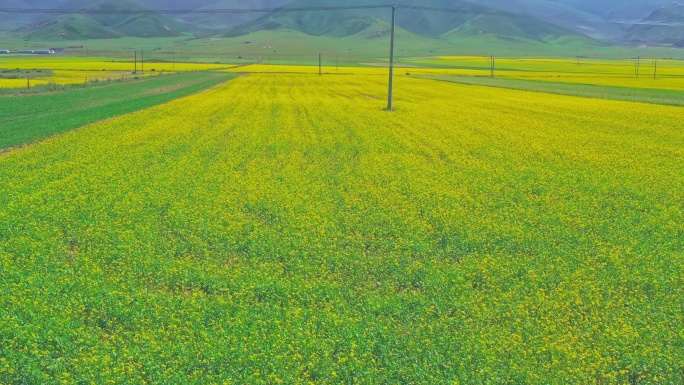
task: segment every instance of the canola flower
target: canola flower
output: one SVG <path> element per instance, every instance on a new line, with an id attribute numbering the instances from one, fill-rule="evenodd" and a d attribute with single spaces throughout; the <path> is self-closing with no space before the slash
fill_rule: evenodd
<path id="1" fill-rule="evenodd" d="M 636 78 L 633 72 L 629 73 L 622 67 L 619 72 L 603 72 L 601 65 L 584 65 L 579 72 L 570 71 L 566 62 L 559 63 L 552 59 L 544 59 L 542 70 L 539 66 L 533 67 L 517 66 L 505 67 L 507 61 L 519 61 L 511 59 L 500 59 L 497 63 L 495 74 L 496 78 L 506 78 L 554 82 L 598 85 L 616 87 L 643 88 L 662 90 L 684 90 L 684 65 L 680 67 L 659 67 L 660 78 L 653 79 L 653 69 L 645 64 L 640 77 Z M 430 61 L 407 61 L 416 65 L 401 65 L 396 68 L 396 75 L 400 76 L 409 75 L 421 75 L 487 77 L 491 75 L 491 70 L 483 69 L 485 58 L 479 57 L 464 63 L 459 61 L 459 65 L 470 65 L 474 67 L 455 68 L 447 66 L 457 64 L 446 59 Z M 309 74 L 314 75 L 319 74 L 319 66 L 254 64 L 246 66 L 233 68 L 221 71 L 235 73 Z M 323 66 L 321 73 L 335 75 L 371 75 L 387 77 L 388 69 L 380 66 L 339 67 Z M 629 67 L 632 72 L 634 67 Z"/>
<path id="2" fill-rule="evenodd" d="M 27 87 L 29 83 L 26 78 L 12 78 L 8 79 L 4 78 L 0 78 L 0 88 L 23 88 Z M 47 84 L 50 82 L 45 80 L 41 78 L 37 79 L 33 78 L 29 80 L 31 86 Z"/>
<path id="3" fill-rule="evenodd" d="M 80 84 L 96 82 L 106 82 L 122 80 L 128 81 L 172 74 L 173 75 L 182 73 L 182 71 L 171 71 L 167 72 L 161 71 L 150 71 L 134 73 L 119 71 L 85 71 L 63 70 L 53 70 L 48 72 L 24 74 L 20 73 L 13 74 L 9 74 L 15 78 L 4 78 L 0 77 L 0 88 L 22 88 L 27 87 L 27 81 L 32 86 L 38 85 L 51 84 L 65 85 L 74 84 Z"/>
<path id="4" fill-rule="evenodd" d="M 684 341 L 684 207 L 684 137 L 680 108 L 580 98 L 397 78 L 396 112 L 384 112 L 385 81 L 375 76 L 351 77 L 253 74 L 206 92 L 95 125 L 0 156 L 0 383 L 109 383 L 298 384 L 377 383 L 532 384 L 681 383 Z"/>
<path id="5" fill-rule="evenodd" d="M 116 61 L 106 58 L 40 57 L 14 57 L 3 59 L 0 63 L 0 71 L 20 71 L 6 74 L 20 79 L 0 78 L 0 88 L 17 88 L 26 87 L 27 83 L 25 71 L 39 70 L 47 72 L 36 73 L 30 72 L 31 84 L 77 84 L 95 81 L 107 81 L 121 79 L 129 79 L 135 77 L 144 77 L 155 76 L 166 73 L 215 70 L 224 70 L 234 66 L 222 64 L 196 63 L 148 62 L 137 64 L 137 71 L 135 73 L 136 65 L 131 61 Z"/>
<path id="6" fill-rule="evenodd" d="M 576 60 L 547 58 L 505 58 L 495 57 L 496 67 L 506 71 L 573 74 L 600 75 L 612 75 L 622 77 L 635 75 L 636 58 L 609 61 L 589 58 L 577 58 Z M 432 58 L 409 59 L 405 62 L 423 65 L 438 65 L 461 66 L 475 68 L 490 68 L 490 57 L 454 56 L 441 56 Z M 684 76 L 684 61 L 678 60 L 657 59 L 658 63 L 658 72 L 663 75 Z M 639 58 L 640 71 L 643 75 L 652 72 L 655 59 Z"/>
<path id="7" fill-rule="evenodd" d="M 100 82 L 119 80 L 132 80 L 137 77 L 140 78 L 160 75 L 164 72 L 148 72 L 145 74 L 131 74 L 130 72 L 114 71 L 80 71 L 56 70 L 43 73 L 32 73 L 28 74 L 22 73 L 11 73 L 12 78 L 6 78 L 0 77 L 0 88 L 26 88 L 29 84 L 32 86 L 50 84 L 57 84 L 61 85 L 74 84 L 80 84 L 97 81 Z"/>
<path id="8" fill-rule="evenodd" d="M 556 82 L 602 85 L 617 87 L 646 88 L 672 90 L 684 90 L 684 60 L 668 60 L 658 59 L 656 64 L 653 59 L 641 58 L 639 69 L 639 77 L 636 76 L 635 59 L 627 59 L 610 61 L 582 58 L 576 60 L 543 58 L 495 58 L 495 76 L 501 78 L 510 78 Z M 462 67 L 470 70 L 479 68 L 488 70 L 490 65 L 490 58 L 484 57 L 471 57 L 443 56 L 430 59 L 415 59 L 406 61 L 417 66 L 449 66 Z M 452 69 L 454 75 L 458 74 L 458 70 Z M 467 74 L 467 76 L 483 76 L 479 75 Z"/>
<path id="9" fill-rule="evenodd" d="M 64 70 L 75 71 L 127 71 L 132 72 L 135 68 L 135 64 L 133 58 L 127 59 L 115 59 L 104 57 L 81 57 L 30 56 L 26 57 L 14 57 L 4 58 L 0 64 L 0 68 L 9 69 L 21 69 L 25 70 L 36 69 Z M 146 70 L 154 69 L 157 71 L 192 71 L 225 69 L 232 66 L 226 64 L 204 63 L 176 62 L 157 62 L 146 60 L 144 64 Z M 139 60 L 137 66 L 138 71 L 142 70 L 143 62 Z"/>
<path id="10" fill-rule="evenodd" d="M 225 70 L 223 72 L 238 73 L 295 74 L 319 74 L 319 66 L 268 64 L 253 64 L 251 65 L 237 67 Z M 340 75 L 348 75 L 387 76 L 389 70 L 384 66 L 356 66 L 348 67 L 322 66 L 321 72 L 325 74 Z M 443 75 L 451 73 L 453 75 L 483 76 L 489 72 L 482 70 L 456 70 L 448 68 L 430 68 L 408 67 L 397 67 L 397 74 L 432 75 Z"/>

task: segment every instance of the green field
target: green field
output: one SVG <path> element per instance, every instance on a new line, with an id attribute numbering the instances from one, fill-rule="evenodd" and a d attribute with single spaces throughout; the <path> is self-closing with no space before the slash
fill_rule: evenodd
<path id="1" fill-rule="evenodd" d="M 15 384 L 154 384 L 676 384 L 684 381 L 684 139 L 681 107 L 585 98 L 461 84 L 398 76 L 395 112 L 385 112 L 386 78 L 374 75 L 323 76 L 252 73 L 211 90 L 86 127 L 0 157 L 0 383 Z"/>
<path id="2" fill-rule="evenodd" d="M 356 36 L 338 38 L 326 36 L 311 36 L 297 31 L 260 31 L 243 36 L 228 38 L 209 37 L 197 38 L 192 36 L 144 39 L 132 38 L 64 41 L 36 40 L 27 41 L 17 36 L 6 35 L 2 40 L 7 49 L 43 49 L 54 46 L 84 46 L 84 49 L 72 49 L 70 55 L 120 57 L 132 60 L 133 51 L 142 49 L 150 60 L 177 61 L 196 61 L 230 63 L 245 63 L 266 60 L 299 64 L 317 64 L 319 53 L 323 53 L 328 64 L 334 62 L 337 56 L 344 62 L 356 64 L 371 61 L 386 60 L 389 55 L 389 38 L 360 38 Z M 587 45 L 585 41 L 562 40 L 554 43 L 543 43 L 527 40 L 511 41 L 490 36 L 454 39 L 431 39 L 400 32 L 397 38 L 396 54 L 398 58 L 410 59 L 419 56 L 451 55 L 468 56 L 528 57 L 563 58 L 581 56 L 593 58 L 615 59 L 640 57 L 673 58 L 684 58 L 683 50 L 659 47 L 642 48 L 614 46 L 598 44 Z M 0 55 L 0 68 L 3 59 Z"/>
<path id="3" fill-rule="evenodd" d="M 0 149 L 27 144 L 39 140 L 98 121 L 165 103 L 178 98 L 197 92 L 226 81 L 234 76 L 212 72 L 198 72 L 186 74 L 158 76 L 153 78 L 128 82 L 92 84 L 85 86 L 68 86 L 56 88 L 58 92 L 52 92 L 56 87 L 33 88 L 35 92 L 41 93 L 23 95 L 18 90 L 7 90 L 4 96 L 0 93 Z"/>

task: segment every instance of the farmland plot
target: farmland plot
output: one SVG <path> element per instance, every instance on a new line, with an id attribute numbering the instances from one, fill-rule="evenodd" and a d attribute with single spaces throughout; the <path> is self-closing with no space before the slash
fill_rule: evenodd
<path id="1" fill-rule="evenodd" d="M 679 383 L 684 377 L 684 137 L 681 108 L 570 97 L 403 78 L 397 80 L 397 112 L 383 112 L 385 86 L 381 78 L 261 74 L 244 77 L 204 93 L 91 126 L 0 157 L 0 379 L 0 383 L 303 383 L 415 383 L 496 384 Z"/>

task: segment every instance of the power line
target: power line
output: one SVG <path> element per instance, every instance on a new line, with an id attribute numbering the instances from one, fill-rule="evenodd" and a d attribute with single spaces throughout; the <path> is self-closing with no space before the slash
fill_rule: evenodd
<path id="1" fill-rule="evenodd" d="M 423 6 L 415 6 L 405 5 L 399 7 L 405 9 L 422 10 L 427 11 L 448 13 L 467 14 L 474 14 L 486 16 L 503 16 L 528 16 L 544 20 L 544 15 L 524 15 L 511 12 L 488 9 L 478 13 L 470 11 L 466 11 L 455 9 L 442 8 Z M 637 20 L 615 19 L 597 20 L 599 19 L 580 19 L 577 21 L 610 24 L 645 25 L 656 26 L 684 26 L 684 22 L 673 22 L 659 21 Z"/>
<path id="2" fill-rule="evenodd" d="M 6 8 L 0 8 L 0 13 L 19 14 L 74 14 L 97 15 L 110 15 L 114 14 L 131 15 L 160 14 L 174 15 L 193 14 L 262 14 L 277 13 L 357 10 L 390 9 L 396 5 L 389 4 L 377 4 L 379 5 L 355 6 L 317 7 L 287 7 L 254 9 L 234 8 L 200 9 L 183 9 L 179 10 L 165 9 L 71 9 L 58 8 L 48 9 Z M 405 5 L 397 5 L 401 9 L 406 9 L 476 16 L 527 16 L 507 11 L 483 8 L 478 11 L 460 9 Z M 614 19 L 605 20 L 591 19 L 580 19 L 579 21 L 585 22 L 623 25 L 640 25 L 655 26 L 684 27 L 684 22 L 678 22 Z M 544 15 L 526 15 L 528 16 L 543 19 Z"/>
<path id="3" fill-rule="evenodd" d="M 103 14 L 107 15 L 116 14 L 185 14 L 237 14 L 260 13 L 302 12 L 315 11 L 329 11 L 352 10 L 377 9 L 385 9 L 391 7 L 390 5 L 370 5 L 368 6 L 349 6 L 327 7 L 307 7 L 291 8 L 287 7 L 256 9 L 235 9 L 231 8 L 215 9 L 195 9 L 173 10 L 133 9 L 62 9 L 58 8 L 52 9 L 34 9 L 12 8 L 0 8 L 0 12 L 16 14 L 18 13 L 25 14 Z"/>

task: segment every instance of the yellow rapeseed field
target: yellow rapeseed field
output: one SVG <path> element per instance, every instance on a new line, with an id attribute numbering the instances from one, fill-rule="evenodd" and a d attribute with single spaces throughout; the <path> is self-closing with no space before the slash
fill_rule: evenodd
<path id="1" fill-rule="evenodd" d="M 618 87 L 645 88 L 672 90 L 684 90 L 684 60 L 665 60 L 659 59 L 656 67 L 654 59 L 641 58 L 639 64 L 639 77 L 636 76 L 636 59 L 627 59 L 610 61 L 582 58 L 576 60 L 540 58 L 495 58 L 495 77 L 500 78 L 509 78 L 556 82 L 599 85 Z M 442 67 L 442 75 L 446 72 L 456 76 L 490 76 L 490 58 L 486 57 L 456 56 L 444 56 L 431 58 L 407 59 L 405 63 L 417 66 Z M 654 80 L 654 71 L 657 76 Z"/>
<path id="2" fill-rule="evenodd" d="M 29 70 L 34 69 L 64 70 L 79 71 L 127 71 L 132 72 L 135 67 L 133 58 L 124 60 L 102 57 L 70 57 L 48 56 L 27 56 L 25 57 L 16 57 L 4 58 L 0 63 L 0 68 Z M 148 71 L 153 69 L 157 71 L 195 71 L 230 68 L 232 65 L 220 64 L 177 62 L 155 62 L 145 61 L 144 66 Z M 143 64 L 139 59 L 137 66 L 139 72 L 141 71 Z"/>
<path id="3" fill-rule="evenodd" d="M 653 79 L 653 68 L 645 64 L 641 70 L 639 79 L 634 75 L 632 66 L 627 69 L 626 64 L 620 63 L 617 72 L 606 64 L 594 64 L 590 63 L 578 66 L 567 61 L 548 59 L 533 61 L 534 66 L 521 59 L 499 59 L 494 77 L 554 82 L 597 85 L 604 86 L 672 90 L 684 90 L 684 66 L 660 66 L 659 78 Z M 491 76 L 491 70 L 481 68 L 487 65 L 485 58 L 459 58 L 458 62 L 448 60 L 418 61 L 407 61 L 414 65 L 401 64 L 395 69 L 398 76 L 410 75 L 422 75 L 487 77 Z M 225 72 L 244 73 L 319 74 L 319 66 L 255 64 L 225 70 Z M 320 69 L 324 74 L 339 75 L 363 75 L 388 76 L 388 68 L 380 66 L 372 66 L 338 67 L 324 66 Z M 453 68 L 446 65 L 457 65 L 474 66 L 469 68 Z"/>
<path id="4" fill-rule="evenodd" d="M 386 79 L 376 76 L 261 75 L 244 76 L 221 87 L 165 105 L 100 123 L 0 157 L 0 383 L 176 384 L 676 384 L 684 381 L 684 129 L 681 108 L 534 93 L 398 77 L 395 112 L 384 111 Z"/>
<path id="5" fill-rule="evenodd" d="M 115 60 L 110 58 L 84 58 L 78 57 L 28 56 L 5 58 L 0 62 L 0 72 L 13 71 L 4 75 L 23 78 L 21 79 L 13 79 L 0 77 L 0 88 L 17 88 L 26 87 L 26 71 L 30 71 L 31 84 L 35 85 L 52 83 L 57 84 L 77 84 L 95 81 L 105 81 L 130 78 L 155 76 L 164 73 L 172 73 L 194 71 L 221 70 L 233 67 L 234 65 L 201 63 L 144 62 L 144 66 L 140 61 L 136 67 L 133 61 L 124 61 L 120 59 Z M 35 70 L 41 70 L 41 73 L 36 73 Z M 137 72 L 133 72 L 137 67 Z"/>
<path id="6" fill-rule="evenodd" d="M 0 88 L 21 88 L 26 87 L 30 84 L 32 86 L 40 84 L 45 84 L 50 83 L 42 78 L 38 79 L 30 79 L 30 83 L 26 78 L 0 78 Z"/>

